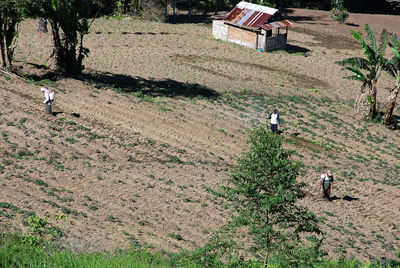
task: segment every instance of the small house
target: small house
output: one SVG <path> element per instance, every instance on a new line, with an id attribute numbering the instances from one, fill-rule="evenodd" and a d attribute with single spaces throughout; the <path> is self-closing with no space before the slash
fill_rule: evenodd
<path id="1" fill-rule="evenodd" d="M 284 19 L 278 10 L 273 8 L 254 4 L 242 1 L 236 5 L 236 7 L 226 15 L 217 15 L 210 17 L 213 21 L 213 35 L 215 38 L 234 43 L 251 48 L 267 51 L 278 49 L 285 49 L 286 47 L 288 27 L 292 26 L 291 22 Z M 282 33 L 284 28 L 285 32 Z"/>

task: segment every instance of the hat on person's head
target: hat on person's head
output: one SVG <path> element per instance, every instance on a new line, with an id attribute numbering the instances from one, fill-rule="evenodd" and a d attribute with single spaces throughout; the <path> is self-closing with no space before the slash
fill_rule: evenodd
<path id="1" fill-rule="evenodd" d="M 277 112 L 277 108 L 274 108 L 273 110 L 276 114 Z"/>
<path id="2" fill-rule="evenodd" d="M 328 170 L 327 173 L 328 176 L 332 176 L 332 174 L 331 170 Z"/>
<path id="3" fill-rule="evenodd" d="M 43 87 L 42 86 L 41 91 L 44 91 L 49 90 L 47 88 Z"/>

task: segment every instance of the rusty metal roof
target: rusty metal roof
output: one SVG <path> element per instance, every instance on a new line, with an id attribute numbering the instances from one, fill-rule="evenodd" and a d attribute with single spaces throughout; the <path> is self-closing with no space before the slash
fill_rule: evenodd
<path id="1" fill-rule="evenodd" d="M 267 22 L 278 10 L 271 8 L 242 1 L 229 13 L 225 19 L 226 22 L 237 25 L 237 26 L 242 27 L 259 28 Z"/>
<path id="2" fill-rule="evenodd" d="M 279 28 L 291 26 L 293 25 L 290 21 L 286 20 L 283 20 L 279 21 L 275 21 L 268 24 L 261 25 L 260 27 L 266 30 L 270 30 Z"/>
<path id="3" fill-rule="evenodd" d="M 293 25 L 290 21 L 286 20 L 268 22 L 275 14 L 279 10 L 271 8 L 246 2 L 242 1 L 230 12 L 224 15 L 215 15 L 210 18 L 212 19 L 223 20 L 226 22 L 234 25 L 252 30 L 257 30 L 261 28 L 266 30 L 270 30 L 284 27 L 288 27 Z"/>

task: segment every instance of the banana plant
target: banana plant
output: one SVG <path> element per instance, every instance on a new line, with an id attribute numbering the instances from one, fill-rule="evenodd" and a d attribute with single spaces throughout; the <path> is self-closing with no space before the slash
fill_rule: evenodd
<path id="1" fill-rule="evenodd" d="M 347 79 L 356 80 L 362 82 L 361 91 L 365 92 L 366 87 L 368 90 L 367 99 L 370 105 L 370 110 L 368 116 L 370 119 L 374 119 L 377 115 L 377 94 L 378 92 L 376 84 L 383 71 L 383 67 L 386 63 L 387 59 L 383 57 L 388 43 L 387 38 L 387 31 L 383 30 L 380 36 L 380 40 L 378 46 L 376 41 L 375 36 L 368 24 L 365 24 L 365 30 L 370 43 L 368 44 L 360 32 L 351 31 L 352 36 L 360 42 L 365 58 L 361 57 L 354 57 L 345 59 L 336 63 L 344 67 L 352 74 L 343 78 Z"/>
<path id="2" fill-rule="evenodd" d="M 56 64 L 61 71 L 68 74 L 79 73 L 83 70 L 83 59 L 88 55 L 89 50 L 83 46 L 83 37 L 89 32 L 89 24 L 88 19 L 90 15 L 90 6 L 89 1 L 83 0 L 20 0 L 26 3 L 30 12 L 30 15 L 44 18 L 48 20 L 51 26 L 54 47 L 53 54 L 55 58 Z"/>
<path id="3" fill-rule="evenodd" d="M 394 55 L 391 60 L 386 63 L 385 69 L 390 75 L 394 77 L 395 81 L 395 85 L 393 89 L 389 92 L 389 100 L 385 117 L 384 121 L 386 126 L 390 126 L 392 123 L 392 119 L 393 113 L 396 103 L 400 89 L 400 40 L 393 36 L 392 41 L 393 42 L 388 44 L 394 53 Z"/>

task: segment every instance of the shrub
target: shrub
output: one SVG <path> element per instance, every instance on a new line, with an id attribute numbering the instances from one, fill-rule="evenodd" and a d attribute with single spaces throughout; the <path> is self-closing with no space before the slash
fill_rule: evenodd
<path id="1" fill-rule="evenodd" d="M 344 23 L 347 19 L 349 16 L 349 14 L 347 10 L 345 9 L 337 9 L 335 8 L 330 11 L 332 19 L 340 23 Z"/>
<path id="2" fill-rule="evenodd" d="M 163 7 L 162 2 L 157 0 L 143 0 L 141 4 L 140 8 L 138 11 L 138 16 L 143 19 L 145 20 L 161 22 L 165 22 L 166 21 L 165 14 L 165 7 Z"/>
<path id="3" fill-rule="evenodd" d="M 349 16 L 349 15 L 348 11 L 344 8 L 343 3 L 344 5 L 344 0 L 332 0 L 332 5 L 333 7 L 330 13 L 333 20 L 338 22 L 340 23 L 344 23 L 347 19 Z"/>

